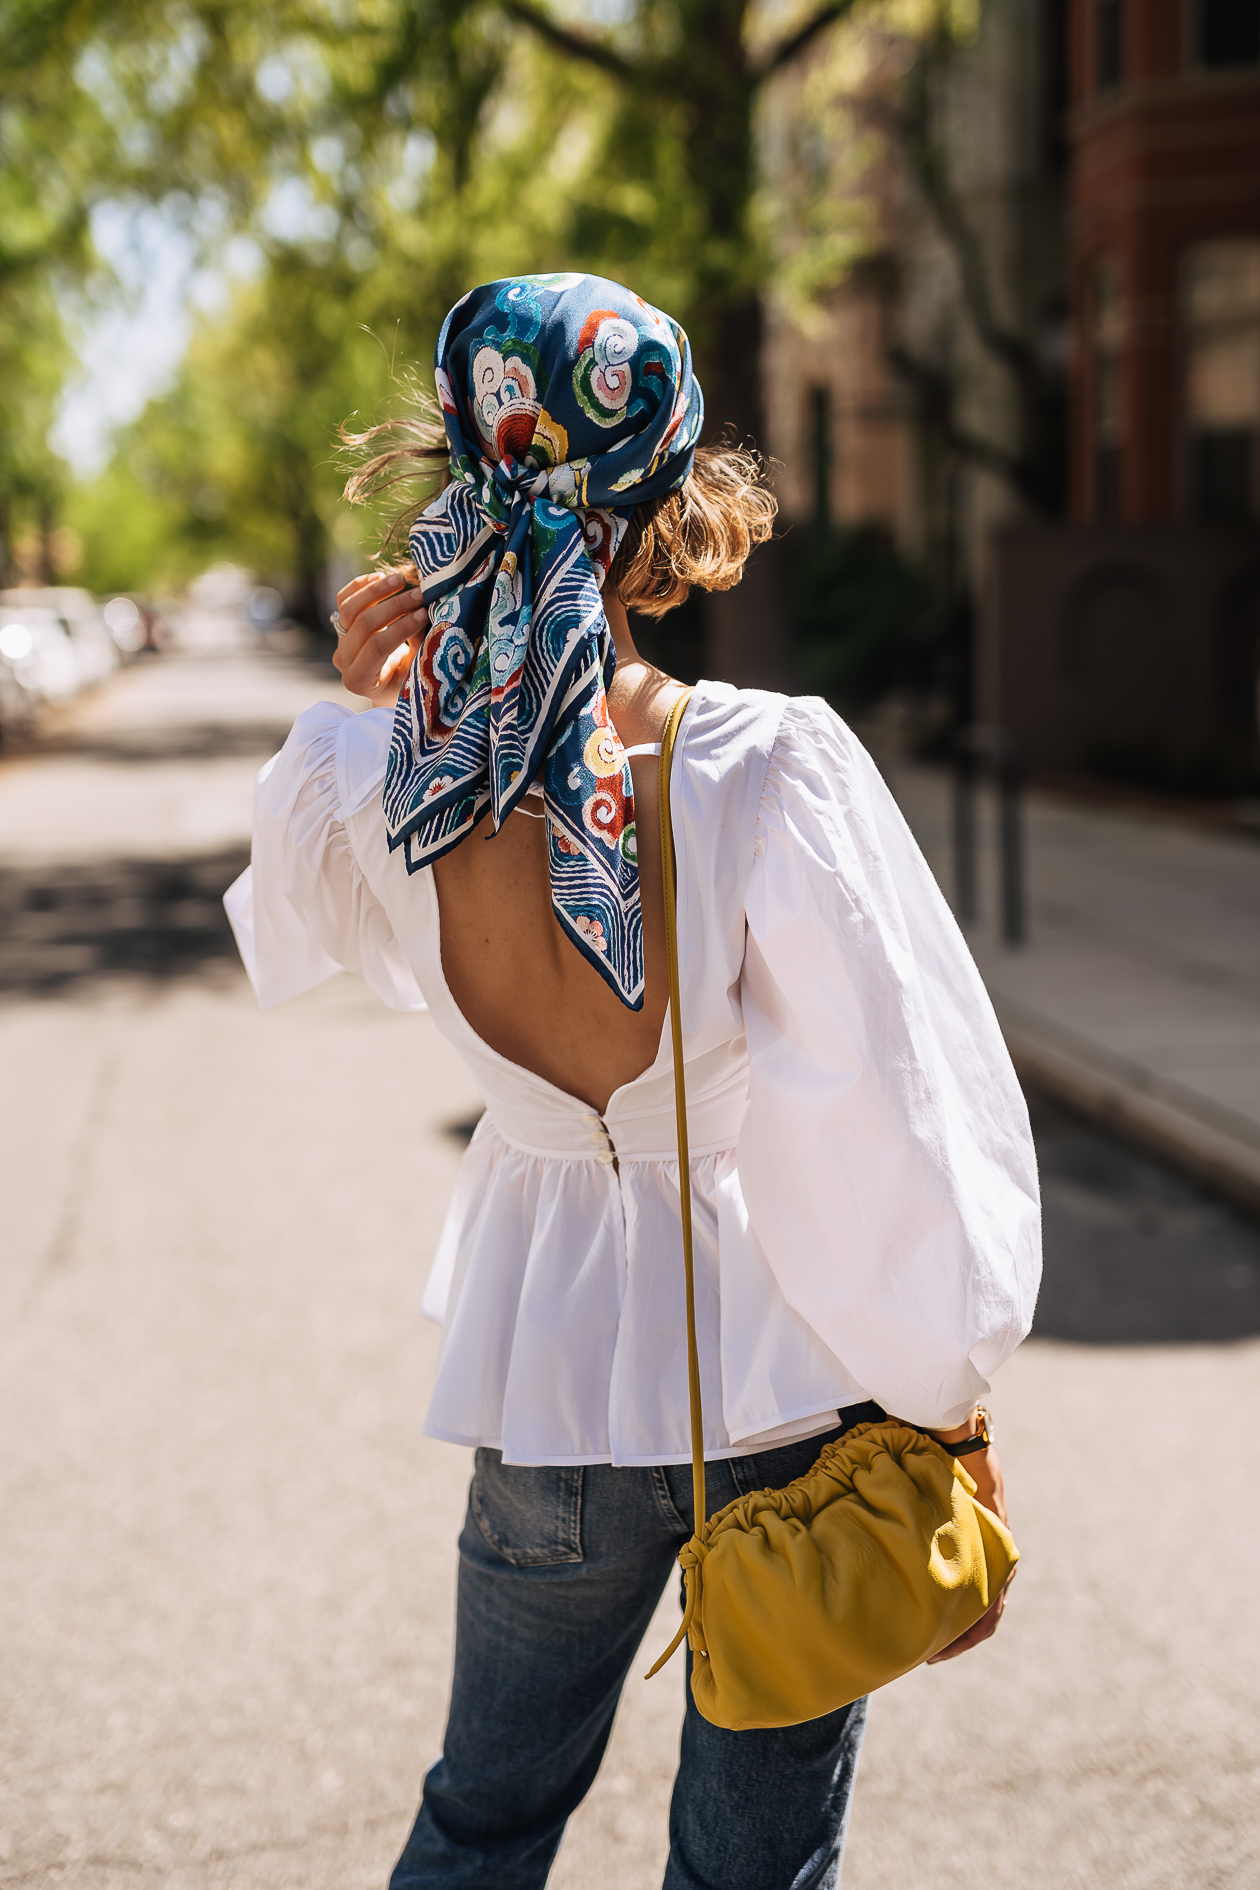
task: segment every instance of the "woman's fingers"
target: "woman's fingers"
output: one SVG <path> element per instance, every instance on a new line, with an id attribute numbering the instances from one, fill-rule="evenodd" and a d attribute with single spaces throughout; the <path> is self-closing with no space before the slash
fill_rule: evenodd
<path id="1" fill-rule="evenodd" d="M 938 1664 L 964 1653 L 991 1637 L 996 1631 L 1006 1604 L 1007 1594 L 1017 1571 L 1013 1570 L 995 1601 L 977 1623 L 968 1631 L 928 1660 L 927 1665 Z"/>
<path id="2" fill-rule="evenodd" d="M 393 570 L 355 578 L 338 593 L 338 612 L 343 629 L 332 659 L 349 691 L 373 700 L 392 683 L 395 688 L 429 622 L 418 590 L 408 587 L 401 572 Z"/>
<path id="3" fill-rule="evenodd" d="M 362 652 L 373 645 L 384 655 L 407 637 L 417 634 L 422 626 L 427 624 L 427 615 L 416 591 L 405 591 L 390 596 L 361 610 L 348 621 L 342 614 L 343 632 L 333 656 L 334 664 L 345 674 L 349 665 L 357 662 Z"/>
<path id="4" fill-rule="evenodd" d="M 427 612 L 421 607 L 398 616 L 377 631 L 356 629 L 343 637 L 333 659 L 349 692 L 373 699 L 389 682 L 396 689 L 402 670 L 415 651 L 428 626 Z"/>
<path id="5" fill-rule="evenodd" d="M 358 574 L 337 592 L 337 609 L 345 622 L 348 610 L 352 615 L 362 608 L 363 604 L 398 590 L 405 582 L 404 576 L 399 570 L 391 568 L 383 571 Z"/>
<path id="6" fill-rule="evenodd" d="M 343 631 L 359 640 L 377 631 L 423 602 L 420 593 L 406 585 L 400 573 L 391 571 L 353 582 L 338 594 L 338 611 Z"/>
<path id="7" fill-rule="evenodd" d="M 401 574 L 395 570 L 354 579 L 338 593 L 338 614 L 342 632 L 338 642 L 344 658 L 353 659 L 366 638 L 414 610 L 422 601 L 420 594 L 406 585 Z"/>

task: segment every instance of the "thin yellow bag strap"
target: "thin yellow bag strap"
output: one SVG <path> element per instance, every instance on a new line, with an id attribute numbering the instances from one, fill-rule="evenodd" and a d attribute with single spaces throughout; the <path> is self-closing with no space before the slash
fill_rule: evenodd
<path id="1" fill-rule="evenodd" d="M 691 690 L 677 699 L 669 713 L 661 741 L 658 790 L 662 871 L 677 1128 L 680 1203 L 685 1277 L 689 1396 L 695 1533 L 702 1543 L 707 1535 L 703 1420 L 695 1309 L 692 1206 L 677 935 L 677 865 L 670 800 L 670 783 L 673 753 L 680 724 L 691 697 Z M 678 1635 L 648 1673 L 650 1678 L 667 1662 L 688 1632 L 695 1607 L 698 1569 L 686 1567 L 687 1607 Z"/>

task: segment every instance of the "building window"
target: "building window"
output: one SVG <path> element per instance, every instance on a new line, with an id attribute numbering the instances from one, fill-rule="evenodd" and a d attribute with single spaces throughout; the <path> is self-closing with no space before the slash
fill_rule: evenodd
<path id="1" fill-rule="evenodd" d="M 1186 367 L 1185 408 L 1188 458 L 1187 485 L 1193 515 L 1208 522 L 1237 523 L 1255 517 L 1260 507 L 1260 238 L 1214 240 L 1189 248 L 1183 263 L 1183 311 Z"/>
<path id="2" fill-rule="evenodd" d="M 1113 89 L 1121 81 L 1123 58 L 1122 35 L 1122 0 L 1095 0 L 1095 69 L 1097 90 Z"/>
<path id="3" fill-rule="evenodd" d="M 1122 412 L 1121 401 L 1123 314 L 1118 266 L 1114 258 L 1103 258 L 1095 267 L 1090 290 L 1090 300 L 1094 517 L 1102 522 L 1119 519 L 1122 454 Z"/>
<path id="4" fill-rule="evenodd" d="M 1260 0 L 1198 0 L 1198 55 L 1200 64 L 1206 67 L 1231 67 L 1260 64 Z"/>

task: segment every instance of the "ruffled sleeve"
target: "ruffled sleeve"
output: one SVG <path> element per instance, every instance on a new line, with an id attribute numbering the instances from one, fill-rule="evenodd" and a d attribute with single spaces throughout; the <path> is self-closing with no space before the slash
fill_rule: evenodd
<path id="1" fill-rule="evenodd" d="M 907 1421 L 941 1428 L 959 1422 L 1030 1326 L 1040 1274 L 1040 1227 L 1036 1165 L 1027 1111 L 989 999 L 950 911 L 878 770 L 845 725 L 819 700 L 787 703 L 765 780 L 746 908 L 747 941 L 741 991 L 751 1064 L 750 1099 L 738 1147 L 739 1176 L 750 1219 L 784 1295 L 874 1399 Z"/>
<path id="2" fill-rule="evenodd" d="M 419 1011 L 426 1008 L 413 971 L 394 934 L 387 915 L 364 876 L 344 824 L 337 749 L 353 710 L 323 702 L 299 715 L 281 751 L 260 770 L 255 787 L 251 865 L 225 894 L 225 903 L 248 975 L 262 1008 L 268 1009 L 317 985 L 344 969 L 358 974 L 391 1010 Z"/>

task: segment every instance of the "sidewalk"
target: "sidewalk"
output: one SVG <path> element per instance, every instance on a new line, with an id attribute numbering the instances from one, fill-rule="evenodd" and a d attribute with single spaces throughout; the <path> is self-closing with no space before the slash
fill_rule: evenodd
<path id="1" fill-rule="evenodd" d="M 1260 844 L 1142 813 L 1085 808 L 1040 792 L 1028 794 L 1025 811 L 1028 936 L 1022 947 L 1006 947 L 998 937 L 995 817 L 992 795 L 982 789 L 979 810 L 980 918 L 966 930 L 1021 1075 L 1096 1121 L 1153 1150 L 1253 1213 L 1260 1212 Z M 953 889 L 950 779 L 944 771 L 896 765 L 887 770 L 891 785 L 947 896 Z"/>

